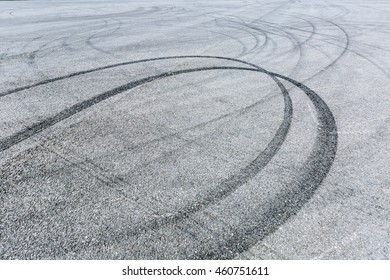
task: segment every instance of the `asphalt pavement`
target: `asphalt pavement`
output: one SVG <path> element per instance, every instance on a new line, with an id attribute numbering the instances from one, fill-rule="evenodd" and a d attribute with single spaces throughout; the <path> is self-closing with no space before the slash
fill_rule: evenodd
<path id="1" fill-rule="evenodd" d="M 390 35 L 390 1 L 250 1 L 187 1 L 183 0 L 161 1 L 51 1 L 0 1 L 0 259 L 390 259 Z"/>

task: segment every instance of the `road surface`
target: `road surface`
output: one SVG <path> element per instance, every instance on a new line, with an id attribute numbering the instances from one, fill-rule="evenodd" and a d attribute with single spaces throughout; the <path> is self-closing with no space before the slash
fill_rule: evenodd
<path id="1" fill-rule="evenodd" d="M 179 1 L 0 1 L 0 259 L 390 259 L 390 104 L 389 89 L 390 59 L 390 3 L 386 1 Z"/>

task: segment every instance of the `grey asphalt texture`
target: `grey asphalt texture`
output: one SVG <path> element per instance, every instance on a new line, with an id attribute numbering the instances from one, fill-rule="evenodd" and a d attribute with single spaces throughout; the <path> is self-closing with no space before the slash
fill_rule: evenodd
<path id="1" fill-rule="evenodd" d="M 205 1 L 44 1 L 0 1 L 0 259 L 390 259 L 390 1 Z"/>

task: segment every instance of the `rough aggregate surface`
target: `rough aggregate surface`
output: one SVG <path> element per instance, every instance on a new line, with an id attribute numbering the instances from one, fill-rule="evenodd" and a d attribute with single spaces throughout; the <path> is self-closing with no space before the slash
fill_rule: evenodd
<path id="1" fill-rule="evenodd" d="M 390 78 L 390 1 L 262 1 L 183 1 L 126 1 L 72 0 L 64 2 L 43 0 L 39 1 L 0 1 L 0 259 L 390 259 L 390 100 L 388 90 Z"/>

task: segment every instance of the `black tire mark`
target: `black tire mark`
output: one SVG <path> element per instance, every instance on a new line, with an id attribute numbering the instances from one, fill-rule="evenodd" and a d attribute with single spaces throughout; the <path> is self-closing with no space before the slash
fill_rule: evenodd
<path id="1" fill-rule="evenodd" d="M 21 87 L 16 88 L 2 93 L 0 93 L 0 98 L 9 95 L 25 90 L 33 88 L 39 86 L 48 84 L 54 82 L 77 76 L 91 73 L 104 70 L 133 64 L 163 60 L 175 59 L 188 58 L 208 58 L 221 59 L 228 60 L 245 64 L 254 67 L 259 67 L 255 65 L 241 60 L 230 58 L 214 56 L 208 56 L 194 55 L 192 56 L 173 56 L 154 58 L 144 59 L 140 60 L 130 61 L 104 66 L 92 69 L 75 72 L 70 74 L 49 79 L 45 80 L 29 85 Z"/>
<path id="2" fill-rule="evenodd" d="M 227 20 L 227 21 L 244 27 L 247 29 L 240 29 L 247 32 L 256 38 L 256 44 L 251 50 L 246 52 L 245 54 L 254 53 L 252 52 L 256 50 L 257 54 L 263 51 L 269 44 L 273 44 L 272 50 L 268 53 L 273 54 L 276 49 L 276 45 L 275 41 L 271 38 L 270 38 L 269 34 L 271 34 L 280 35 L 276 33 L 270 33 L 269 30 L 265 30 L 258 28 L 253 28 L 251 24 L 251 23 L 255 21 L 251 21 L 248 25 L 242 17 L 232 16 L 231 17 L 235 19 L 233 20 Z M 257 34 L 261 35 L 264 39 L 263 43 L 259 46 L 260 41 L 257 35 Z M 249 33 L 248 28 L 255 31 L 256 32 L 250 32 Z M 285 54 L 290 53 L 290 49 L 286 52 L 282 54 Z M 268 61 L 263 59 L 262 62 L 265 62 Z M 242 56 L 244 55 L 239 55 L 241 56 L 235 57 L 237 58 Z M 259 19 L 262 18 L 261 16 Z"/>
<path id="3" fill-rule="evenodd" d="M 115 237 L 118 241 L 119 237 L 130 236 L 134 237 L 151 230 L 155 230 L 168 224 L 173 224 L 178 225 L 181 229 L 180 222 L 186 219 L 196 222 L 196 220 L 191 219 L 191 215 L 203 210 L 209 206 L 221 201 L 231 194 L 241 186 L 246 183 L 263 169 L 270 161 L 279 150 L 286 138 L 292 119 L 292 101 L 287 91 L 283 85 L 278 79 L 274 79 L 282 91 L 285 105 L 284 112 L 284 117 L 282 122 L 274 136 L 265 149 L 252 161 L 245 167 L 241 169 L 227 179 L 221 182 L 214 188 L 201 197 L 197 197 L 193 203 L 174 214 L 167 217 L 146 221 L 143 225 L 121 233 L 120 236 Z"/>
<path id="4" fill-rule="evenodd" d="M 331 67 L 338 62 L 339 59 L 344 56 L 347 51 L 351 51 L 349 48 L 350 42 L 350 38 L 347 32 L 340 26 L 330 21 L 325 20 L 321 18 L 310 16 L 312 18 L 318 19 L 329 23 L 335 26 L 343 32 L 345 37 L 346 41 L 344 46 L 341 46 L 342 48 L 342 52 L 333 60 L 326 66 L 323 68 L 318 72 L 306 79 L 302 81 L 305 82 L 313 78 L 323 72 L 327 70 Z M 281 27 L 276 29 L 279 31 L 286 32 L 281 28 L 285 28 L 299 31 L 307 33 L 310 33 L 308 37 L 307 38 L 303 43 L 297 43 L 301 45 L 304 43 L 313 38 L 314 35 L 319 34 L 326 36 L 330 36 L 327 34 L 323 34 L 316 32 L 315 27 L 315 25 L 311 22 L 297 16 L 305 16 L 307 15 L 299 14 L 292 14 L 293 15 L 305 21 L 311 25 L 314 29 L 312 31 L 308 31 L 303 29 L 291 26 L 280 25 L 278 24 L 265 21 L 261 21 L 262 23 L 274 28 L 277 26 Z M 341 45 L 332 44 L 337 46 L 341 47 L 339 46 Z M 318 39 L 314 39 L 316 40 L 323 41 L 319 39 Z M 287 14 L 285 14 L 290 16 L 291 14 Z M 252 28 L 254 27 L 250 26 L 248 26 Z M 325 42 L 331 44 L 333 43 Z"/>
<path id="5" fill-rule="evenodd" d="M 268 209 L 264 215 L 255 218 L 255 222 L 247 223 L 256 226 L 239 230 L 235 230 L 233 237 L 229 240 L 220 242 L 211 252 L 210 248 L 210 244 L 205 244 L 206 248 L 202 248 L 203 253 L 192 256 L 186 256 L 186 258 L 201 259 L 229 259 L 234 257 L 238 253 L 245 251 L 269 234 L 273 232 L 293 215 L 295 215 L 310 198 L 326 176 L 330 169 L 334 160 L 337 149 L 337 127 L 332 113 L 324 101 L 312 90 L 297 81 L 276 73 L 269 73 L 277 77 L 286 80 L 299 88 L 309 97 L 316 109 L 319 122 L 318 133 L 312 150 L 308 159 L 306 160 L 301 172 L 296 180 L 290 184 L 292 186 L 287 193 L 280 193 L 276 198 L 269 202 Z M 132 230 L 124 232 L 114 238 L 117 240 L 125 236 L 136 236 L 144 232 L 151 230 L 155 230 L 167 224 L 177 223 L 184 219 L 191 218 L 191 215 L 204 209 L 208 206 L 222 200 L 230 194 L 248 178 L 252 175 L 252 177 L 261 170 L 256 170 L 256 162 L 253 166 L 249 165 L 245 168 L 241 170 L 239 175 L 234 175 L 219 185 L 214 192 L 210 192 L 206 199 L 198 199 L 196 203 L 188 208 L 182 210 L 176 214 L 165 218 L 147 222 L 143 225 Z M 213 240 L 220 240 L 218 237 Z"/>
<path id="6" fill-rule="evenodd" d="M 304 21 L 309 24 L 312 28 L 312 30 L 310 34 L 302 43 L 302 45 L 310 46 L 311 48 L 316 50 L 322 54 L 328 59 L 330 60 L 331 58 L 328 54 L 319 47 L 309 42 L 312 40 L 313 36 L 318 34 L 317 29 L 317 27 L 310 21 L 300 17 L 296 17 Z"/>
<path id="7" fill-rule="evenodd" d="M 185 73 L 209 70 L 220 70 L 224 69 L 243 70 L 262 72 L 257 69 L 237 67 L 207 67 L 203 68 L 198 68 L 169 72 L 139 80 L 122 86 L 75 105 L 44 121 L 30 127 L 16 134 L 1 142 L 0 146 L 2 150 L 13 143 L 15 144 L 53 125 L 58 122 L 67 118 L 112 96 L 140 85 L 157 79 Z M 241 170 L 239 174 L 221 183 L 216 191 L 207 195 L 211 197 L 202 201 L 203 208 L 226 196 L 252 177 L 256 173 L 267 164 L 274 154 L 278 151 L 286 136 L 291 122 L 292 112 L 292 104 L 287 92 L 282 84 L 276 79 L 274 79 L 282 90 L 285 102 L 285 115 L 283 123 L 279 128 L 273 139 L 264 151 L 247 167 Z M 179 214 L 175 220 L 186 218 L 190 211 L 192 213 L 199 210 L 199 201 L 194 208 L 194 204 L 188 207 L 186 215 Z M 243 109 L 245 111 L 256 105 L 252 105 Z M 141 234 L 142 230 L 138 228 L 136 232 Z M 164 222 L 164 224 L 173 221 L 170 219 Z M 221 188 L 224 188 L 224 195 L 222 196 Z M 152 221 L 153 225 L 157 221 Z M 201 126 L 207 124 L 199 124 Z"/>
<path id="8" fill-rule="evenodd" d="M 200 57 L 205 58 L 214 58 L 240 62 L 256 68 L 230 67 L 210 67 L 198 68 L 169 72 L 135 81 L 109 91 L 82 102 L 62 111 L 54 116 L 32 126 L 2 141 L 1 143 L 2 151 L 29 137 L 77 113 L 121 92 L 131 89 L 144 83 L 150 82 L 157 79 L 185 73 L 209 70 L 226 69 L 232 69 L 262 72 L 272 77 L 278 85 L 284 87 L 277 78 L 281 78 L 292 83 L 303 90 L 312 101 L 316 109 L 324 129 L 319 132 L 316 143 L 316 147 L 308 161 L 308 167 L 318 172 L 321 176 L 311 176 L 315 173 L 309 172 L 304 173 L 308 179 L 299 181 L 298 185 L 307 187 L 306 181 L 314 182 L 307 193 L 309 195 L 297 197 L 297 192 L 289 192 L 288 197 L 301 202 L 298 207 L 293 207 L 291 211 L 284 211 L 285 205 L 279 208 L 275 206 L 269 212 L 282 211 L 286 217 L 283 222 L 294 213 L 299 210 L 302 205 L 312 194 L 326 176 L 334 159 L 337 145 L 337 135 L 334 119 L 329 109 L 323 101 L 314 92 L 303 85 L 287 77 L 275 73 L 269 72 L 253 64 L 229 58 L 215 57 L 189 56 L 188 58 Z M 144 230 L 148 230 L 158 228 L 165 224 L 188 218 L 188 216 L 218 201 L 226 196 L 259 172 L 260 169 L 267 164 L 267 160 L 259 156 L 252 163 L 235 175 L 222 183 L 225 189 L 224 191 L 217 190 L 209 193 L 209 197 L 191 206 L 164 220 L 155 220 L 142 227 L 137 229 L 133 234 L 138 234 Z M 291 120 L 282 124 L 278 131 L 281 132 L 279 138 L 273 139 L 277 143 L 283 143 L 285 137 L 284 133 L 287 133 Z M 265 157 L 269 156 L 277 152 L 279 148 L 272 145 L 270 145 L 262 152 Z M 109 68 L 116 66 L 112 65 L 85 71 L 77 73 L 82 74 Z M 225 256 L 220 253 L 208 253 L 201 256 L 211 258 L 216 256 L 220 258 Z M 62 76 L 30 86 L 30 87 L 66 78 Z M 143 60 L 140 62 L 165 59 L 182 58 L 184 57 L 170 57 L 168 58 L 159 58 Z M 285 114 L 292 114 L 292 107 L 285 106 Z M 290 100 L 287 91 L 285 91 L 284 100 Z M 268 227 L 274 229 L 280 225 L 275 223 Z M 76 72 L 67 76 L 75 76 Z M 322 155 L 328 155 L 324 159 Z M 134 61 L 126 64 L 135 63 Z"/>
<path id="9" fill-rule="evenodd" d="M 96 97 L 92 101 L 88 100 L 74 106 L 70 109 L 65 110 L 53 117 L 32 126 L 15 135 L 12 136 L 7 139 L 3 140 L 0 146 L 3 150 L 12 145 L 23 140 L 64 119 L 86 108 L 88 103 L 92 102 L 88 107 L 96 103 Z M 282 125 L 279 129 L 275 137 L 266 150 L 261 153 L 251 165 L 250 169 L 251 171 L 255 165 L 258 168 L 263 168 L 260 165 L 260 158 L 271 156 L 272 153 L 276 153 L 286 136 L 291 120 L 292 105 L 287 93 L 282 84 L 276 79 L 275 79 L 279 86 L 283 91 L 286 104 L 286 108 L 288 108 L 288 115 L 285 114 L 285 119 Z M 122 89 L 123 90 L 129 89 L 142 83 L 153 80 L 157 78 L 167 76 L 166 73 L 155 77 L 143 79 L 142 81 L 133 83 Z M 249 170 L 245 170 L 246 174 L 242 176 L 235 177 L 233 183 L 230 183 L 230 191 L 232 191 L 235 183 L 238 183 L 238 180 L 244 179 L 248 180 L 250 176 Z M 106 93 L 105 98 L 97 97 L 100 101 L 120 92 L 115 89 L 108 94 Z M 258 104 L 256 103 L 243 109 L 244 112 Z M 270 157 L 261 163 L 264 167 L 270 159 Z M 206 123 L 198 125 L 199 127 L 206 125 Z M 217 119 L 221 119 L 227 116 L 223 116 Z M 254 69 L 249 68 L 248 70 L 254 71 Z M 214 69 L 225 69 L 218 67 Z M 181 73 L 184 71 L 180 71 L 177 73 Z M 231 67 L 226 68 L 230 69 Z"/>
<path id="10" fill-rule="evenodd" d="M 349 47 L 350 43 L 350 39 L 349 35 L 346 30 L 339 25 L 331 21 L 326 20 L 312 16 L 313 18 L 317 18 L 318 19 L 323 20 L 338 28 L 339 30 L 343 32 L 346 38 L 346 44 L 343 48 L 343 50 L 341 54 L 337 57 L 336 61 L 335 61 L 320 71 L 322 72 L 326 70 L 338 61 L 347 51 L 356 55 L 367 61 L 373 65 L 388 78 L 389 77 L 389 73 L 382 67 L 378 64 L 366 56 L 356 51 L 350 49 Z M 343 47 L 336 43 L 326 42 L 324 42 L 335 46 L 341 47 Z"/>
<path id="11" fill-rule="evenodd" d="M 85 27 L 83 32 L 79 30 L 70 34 L 53 39 L 48 42 L 44 43 L 37 49 L 33 51 L 29 52 L 23 52 L 25 48 L 35 40 L 38 39 L 42 38 L 42 36 L 36 38 L 25 45 L 21 51 L 21 53 L 0 58 L 6 60 L 6 59 L 10 59 L 23 58 L 27 56 L 29 60 L 28 62 L 30 65 L 35 63 L 34 61 L 39 52 L 40 53 L 41 53 L 46 50 L 48 53 L 44 55 L 40 55 L 40 58 L 44 57 L 49 54 L 52 53 L 60 48 L 60 46 L 57 46 L 47 47 L 57 41 L 63 40 L 62 41 L 62 47 L 66 47 L 70 44 L 66 44 L 66 41 L 73 37 L 73 36 L 91 31 L 91 28 L 101 28 L 101 25 L 97 24 L 98 25 L 89 26 L 87 30 Z"/>
<path id="12" fill-rule="evenodd" d="M 316 109 L 319 125 L 314 146 L 297 179 L 289 184 L 290 190 L 285 193 L 280 193 L 267 204 L 268 210 L 260 217 L 255 217 L 255 226 L 249 227 L 235 231 L 232 238 L 226 241 L 221 242 L 212 250 L 207 248 L 200 254 L 192 256 L 193 259 L 229 259 L 234 258 L 236 254 L 247 250 L 268 235 L 272 233 L 276 230 L 292 216 L 296 214 L 302 207 L 313 195 L 315 191 L 320 185 L 329 171 L 335 158 L 337 149 L 337 129 L 334 117 L 326 103 L 312 90 L 304 85 L 287 77 L 274 73 L 275 76 L 284 79 L 298 87 L 309 97 Z"/>
<path id="13" fill-rule="evenodd" d="M 314 75 L 302 81 L 305 82 L 323 72 L 327 70 L 335 64 L 348 52 L 358 56 L 367 61 L 371 64 L 373 65 L 387 77 L 389 77 L 389 73 L 382 67 L 371 59 L 364 55 L 358 52 L 351 49 L 350 48 L 350 37 L 346 30 L 342 27 L 340 25 L 328 20 L 322 18 L 311 16 L 309 17 L 317 19 L 328 23 L 329 24 L 334 26 L 344 34 L 346 40 L 345 45 L 341 45 L 337 43 L 333 43 L 322 39 L 314 39 L 316 40 L 331 45 L 342 48 L 342 50 L 340 54 L 332 61 L 326 66 Z M 328 36 L 330 35 L 322 34 L 321 35 Z M 302 16 L 304 15 L 298 14 L 296 14 Z M 321 33 L 316 33 L 319 34 Z"/>
<path id="14" fill-rule="evenodd" d="M 319 39 L 314 39 L 321 42 L 322 42 L 342 48 L 342 51 L 338 54 L 336 58 L 335 58 L 323 68 L 314 74 L 307 78 L 302 81 L 302 82 L 306 82 L 312 79 L 330 68 L 334 65 L 344 56 L 347 51 L 349 52 L 353 52 L 354 53 L 355 52 L 349 49 L 350 42 L 350 38 L 347 32 L 340 26 L 332 22 L 327 21 L 329 24 L 336 26 L 339 29 L 344 33 L 345 39 L 346 40 L 345 45 L 342 46 L 338 44 L 334 43 L 333 43 Z M 309 31 L 294 27 L 281 25 L 269 22 L 262 22 L 270 26 L 275 26 L 274 29 L 277 26 L 280 26 L 280 28 L 285 28 L 294 30 L 298 30 L 302 32 L 311 32 Z M 309 17 L 317 19 L 324 21 L 326 21 L 320 18 L 311 16 Z M 327 34 L 322 34 L 317 32 L 316 34 L 318 34 L 330 37 L 332 37 Z M 301 16 L 305 16 L 307 15 L 299 14 L 293 14 L 292 15 Z M 276 29 L 279 30 L 279 31 L 284 29 Z M 279 34 L 274 33 L 277 35 Z"/>
<path id="15" fill-rule="evenodd" d="M 327 70 L 337 63 L 345 54 L 349 49 L 350 43 L 350 39 L 349 35 L 342 27 L 335 23 L 331 21 L 325 20 L 327 22 L 337 27 L 338 29 L 342 31 L 344 35 L 346 40 L 345 44 L 342 48 L 342 52 L 329 64 L 321 70 L 318 74 L 323 72 Z M 317 19 L 323 20 L 324 19 L 318 18 Z M 317 17 L 314 17 L 312 18 L 316 18 Z"/>
<path id="16" fill-rule="evenodd" d="M 157 79 L 185 73 L 207 70 L 238 69 L 256 71 L 255 69 L 251 68 L 227 67 L 206 67 L 204 68 L 197 68 L 172 72 L 167 72 L 158 75 L 145 78 L 123 85 L 111 90 L 93 97 L 82 102 L 76 104 L 40 122 L 34 124 L 10 136 L 0 140 L 0 151 L 3 151 L 28 138 L 59 122 L 64 120 L 106 99 L 116 95 L 122 92 Z"/>
<path id="17" fill-rule="evenodd" d="M 291 43 L 292 44 L 292 48 L 280 54 L 280 55 L 284 55 L 287 54 L 293 57 L 296 51 L 298 54 L 298 58 L 293 69 L 292 68 L 291 73 L 294 73 L 298 68 L 303 56 L 302 44 L 293 34 L 282 29 L 275 29 L 278 31 L 272 33 L 267 30 L 268 33 L 288 39 Z M 255 30 L 259 30 L 260 31 L 262 29 L 257 29 L 252 26 L 249 25 L 248 27 Z M 263 60 L 263 62 L 267 61 L 271 59 L 272 59 L 272 53 L 270 53 L 269 56 L 270 58 L 267 60 Z"/>
<path id="18" fill-rule="evenodd" d="M 294 56 L 294 51 L 300 52 L 300 47 L 301 47 L 300 43 L 295 37 L 295 36 L 290 33 L 285 31 L 282 29 L 274 27 L 274 26 L 269 25 L 267 26 L 272 28 L 270 29 L 265 30 L 263 29 L 258 27 L 251 24 L 245 24 L 246 27 L 259 32 L 277 36 L 283 38 L 287 39 L 292 45 L 292 47 L 283 52 L 280 53 L 279 56 L 287 55 Z M 268 59 L 263 59 L 262 61 L 263 63 L 273 58 L 274 50 L 275 52 L 276 46 L 275 48 L 264 57 L 268 57 Z M 300 53 L 299 56 L 298 61 L 300 60 L 302 55 Z"/>

